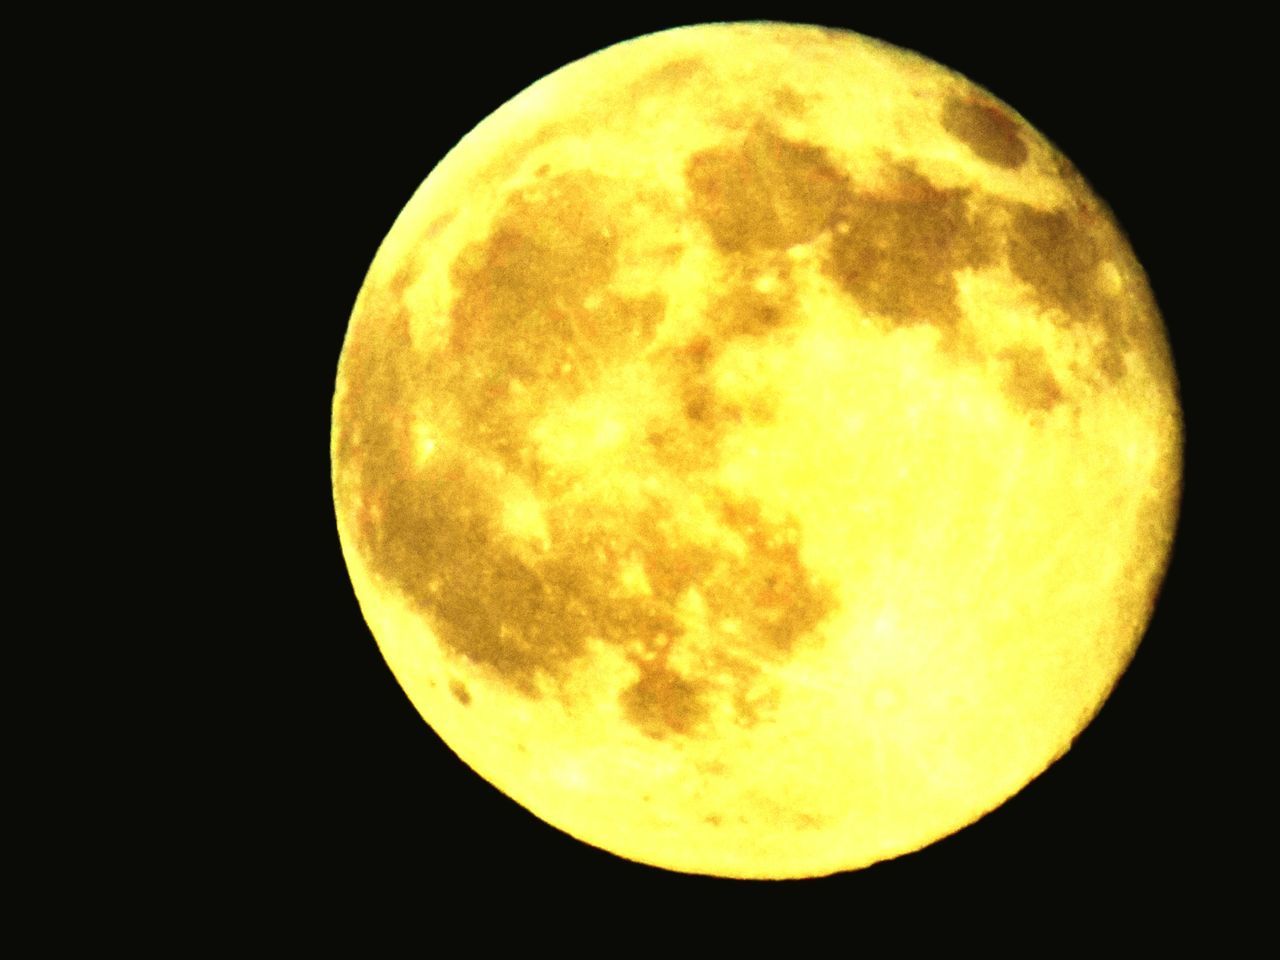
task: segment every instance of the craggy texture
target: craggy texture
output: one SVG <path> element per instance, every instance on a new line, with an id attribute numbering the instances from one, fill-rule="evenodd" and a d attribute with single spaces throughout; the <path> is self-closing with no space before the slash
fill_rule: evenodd
<path id="1" fill-rule="evenodd" d="M 637 504 L 582 508 L 568 496 L 572 483 L 541 463 L 529 432 L 546 406 L 593 391 L 614 365 L 649 346 L 666 307 L 662 296 L 624 297 L 609 289 L 619 264 L 613 212 L 598 199 L 617 190 L 602 174 L 582 171 L 542 176 L 533 187 L 511 194 L 487 237 L 464 250 L 449 271 L 457 292 L 447 350 L 429 363 L 408 347 L 402 292 L 412 264 L 371 297 L 355 328 L 380 332 L 353 342 L 348 362 L 349 395 L 339 460 L 358 453 L 361 548 L 376 573 L 411 597 L 447 648 L 531 697 L 546 695 L 596 640 L 625 651 L 638 677 L 619 699 L 624 716 L 652 738 L 692 734 L 718 702 L 730 704 L 739 723 L 754 723 L 760 710 L 761 662 L 785 656 L 834 610 L 833 599 L 801 560 L 798 530 L 784 518 L 764 518 L 756 503 L 735 501 L 712 480 L 724 431 L 750 418 L 768 417 L 767 406 L 746 410 L 718 398 L 713 375 L 716 359 L 738 339 L 768 336 L 797 320 L 784 250 L 820 239 L 826 241 L 822 268 L 853 302 L 893 327 L 929 324 L 953 333 L 961 322 L 956 271 L 986 267 L 1002 258 L 1060 323 L 1100 323 L 1095 275 L 1100 256 L 1093 234 L 1076 218 L 934 186 L 906 163 L 892 166 L 889 188 L 865 189 L 819 145 L 789 140 L 761 119 L 738 141 L 692 154 L 685 167 L 690 209 L 705 227 L 727 265 L 726 281 L 710 307 L 713 334 L 655 354 L 655 366 L 670 384 L 679 416 L 651 424 L 638 468 L 664 476 L 679 495 L 655 494 Z M 1040 348 L 1014 345 L 1000 352 L 1001 380 L 1010 405 L 1043 413 L 1065 400 Z M 467 447 L 439 454 L 420 469 L 412 461 L 410 412 L 423 382 L 452 405 L 452 419 L 467 426 Z M 987 159 L 1013 166 L 1026 149 L 986 107 L 950 100 L 946 127 Z M 503 491 L 488 464 L 542 492 L 549 545 L 533 552 L 502 530 Z M 684 531 L 680 516 L 689 509 L 718 515 L 718 543 Z M 777 283 L 766 294 L 755 282 L 767 272 Z M 679 611 L 693 603 L 701 611 L 693 624 Z M 672 666 L 672 652 L 684 649 L 684 666 Z M 622 568 L 633 570 L 636 583 L 623 584 Z M 1125 342 L 1108 326 L 1107 344 Z"/>
<path id="2" fill-rule="evenodd" d="M 938 189 L 907 163 L 890 164 L 890 187 L 861 188 L 855 171 L 842 171 L 820 146 L 787 140 L 759 121 L 740 144 L 699 152 L 688 162 L 686 176 L 693 211 L 700 217 L 724 256 L 740 261 L 739 271 L 757 277 L 762 254 L 825 237 L 830 239 L 824 269 L 858 306 L 892 326 L 931 325 L 952 336 L 962 318 L 957 282 L 961 270 L 978 270 L 1004 261 L 1057 324 L 1095 326 L 1102 333 L 1095 360 L 1112 382 L 1124 373 L 1123 353 L 1131 347 L 1131 332 L 1118 319 L 1120 305 L 1101 288 L 1098 270 L 1103 260 L 1097 214 L 1042 211 L 965 189 Z M 1026 148 L 1008 119 L 995 108 L 952 99 L 947 129 L 987 158 L 996 148 L 977 149 L 976 144 L 1017 143 L 1002 154 L 1014 166 L 1025 160 Z M 1027 359 L 1036 348 L 1013 347 L 1007 358 L 1015 369 L 1005 380 L 1010 404 L 1046 410 L 1063 397 L 1045 363 Z M 744 283 L 721 301 L 738 332 L 759 332 L 781 324 L 790 291 L 785 284 L 764 298 Z M 984 116 L 985 127 L 973 118 L 962 124 L 957 116 Z"/>
<path id="3" fill-rule="evenodd" d="M 551 547 L 531 554 L 501 529 L 502 495 L 484 464 L 495 463 L 557 504 L 568 491 L 538 460 L 528 432 L 542 405 L 593 389 L 609 366 L 644 346 L 663 310 L 660 298 L 627 299 L 608 292 L 617 252 L 601 230 L 609 215 L 591 200 L 601 190 L 593 173 L 549 178 L 528 195 L 512 196 L 487 238 L 458 257 L 451 272 L 457 292 L 449 347 L 425 373 L 417 356 L 397 337 L 371 338 L 353 351 L 349 422 L 361 424 L 358 454 L 362 549 L 377 574 L 412 598 L 448 649 L 530 696 L 542 696 L 596 640 L 626 651 L 638 675 L 619 700 L 625 716 L 650 737 L 693 733 L 716 698 L 731 705 L 739 723 L 754 723 L 761 709 L 759 662 L 785 655 L 820 623 L 833 601 L 800 560 L 795 524 L 765 519 L 754 504 L 736 502 L 703 475 L 674 479 L 699 458 L 710 468 L 724 428 L 744 415 L 718 402 L 707 375 L 722 342 L 703 338 L 662 358 L 684 417 L 654 426 L 647 442 L 649 469 L 667 475 L 682 495 L 657 495 L 631 508 L 583 509 L 569 502 L 546 510 Z M 413 464 L 408 416 L 420 376 L 457 406 L 456 418 L 469 426 L 468 449 L 434 456 L 420 472 Z M 726 327 L 750 337 L 783 321 L 770 302 L 739 289 L 723 306 Z M 404 329 L 402 283 L 369 298 L 369 327 Z M 719 513 L 724 542 L 704 543 L 681 529 L 681 513 L 691 506 Z M 718 628 L 733 631 L 732 644 L 686 643 L 686 634 Z M 669 659 L 682 645 L 698 647 L 682 673 Z M 623 566 L 638 572 L 639 584 L 620 583 Z M 680 609 L 698 606 L 693 624 Z M 528 387 L 512 393 L 512 381 Z"/>
<path id="4" fill-rule="evenodd" d="M 981 816 L 1064 751 L 1131 656 L 1168 552 L 1181 461 L 1176 389 L 1155 303 L 1118 227 L 1078 173 L 1016 114 L 976 87 L 906 54 L 835 31 L 736 23 L 643 40 L 566 69 L 513 102 L 461 143 L 409 204 L 372 266 L 347 332 L 335 396 L 332 454 L 339 531 L 358 597 L 388 662 L 423 715 L 465 762 L 548 822 L 609 850 L 662 866 L 737 876 L 799 876 L 857 867 L 919 847 Z"/>

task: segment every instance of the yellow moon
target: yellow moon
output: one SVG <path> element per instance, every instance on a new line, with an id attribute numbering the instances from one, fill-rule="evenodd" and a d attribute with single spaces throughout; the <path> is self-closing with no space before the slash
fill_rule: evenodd
<path id="1" fill-rule="evenodd" d="M 1108 210 L 1055 147 L 994 96 L 932 61 L 856 34 L 779 23 L 684 27 L 612 46 L 541 79 L 483 121 L 432 171 L 390 230 L 359 293 L 340 360 L 333 410 L 332 475 L 340 541 L 363 613 L 391 669 L 424 718 L 473 770 L 549 824 L 622 857 L 674 870 L 746 878 L 809 877 L 858 868 L 923 847 L 990 812 L 1062 755 L 1106 699 L 1143 634 L 1171 547 L 1181 476 L 1182 425 L 1168 341 L 1144 273 Z"/>

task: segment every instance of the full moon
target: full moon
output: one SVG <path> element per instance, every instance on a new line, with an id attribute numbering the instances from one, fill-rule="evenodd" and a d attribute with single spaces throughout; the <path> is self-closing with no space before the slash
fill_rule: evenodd
<path id="1" fill-rule="evenodd" d="M 614 45 L 540 79 L 480 123 L 429 173 L 380 246 L 357 298 L 339 362 L 332 420 L 332 479 L 339 535 L 359 606 L 389 666 L 424 719 L 470 768 L 540 818 L 588 844 L 668 870 L 744 878 L 809 877 L 859 868 L 924 847 L 992 811 L 1060 757 L 1100 708 L 1141 641 L 1171 549 L 1181 482 L 1182 425 L 1170 348 L 1146 276 L 1110 212 L 1063 155 L 1009 106 L 954 72 L 912 53 L 853 33 L 769 22 L 683 27 Z"/>

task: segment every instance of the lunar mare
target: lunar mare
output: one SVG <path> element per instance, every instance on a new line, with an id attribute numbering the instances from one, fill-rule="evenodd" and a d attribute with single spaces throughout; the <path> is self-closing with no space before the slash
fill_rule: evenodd
<path id="1" fill-rule="evenodd" d="M 1180 478 L 1181 427 L 1171 357 L 1147 280 L 1109 212 L 1057 150 L 1007 106 L 942 66 L 853 34 L 774 23 L 681 28 L 614 46 L 547 76 L 484 121 L 440 163 L 402 212 L 372 264 L 347 329 L 334 402 L 332 465 L 339 533 L 358 599 L 388 663 L 422 715 L 468 765 L 539 816 L 584 841 L 668 869 L 744 877 L 806 876 L 856 868 L 924 846 L 990 811 L 1060 756 L 1102 703 L 1139 643 L 1170 550 Z"/>

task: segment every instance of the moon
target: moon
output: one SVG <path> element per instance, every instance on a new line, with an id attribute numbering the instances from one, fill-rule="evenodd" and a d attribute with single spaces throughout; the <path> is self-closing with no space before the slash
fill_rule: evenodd
<path id="1" fill-rule="evenodd" d="M 1178 512 L 1183 427 L 1168 339 L 1144 273 L 1111 213 L 1064 156 L 1010 107 L 957 74 L 917 55 L 849 32 L 768 22 L 684 27 L 622 42 L 558 70 L 515 96 L 463 138 L 416 191 L 375 255 L 349 322 L 334 392 L 331 467 L 339 537 L 360 608 L 389 666 L 424 719 L 472 770 L 542 819 L 586 843 L 667 870 L 746 878 L 810 877 L 855 869 L 922 848 L 990 812 L 1059 758 L 1099 709 L 1140 643 L 1169 557 Z"/>

